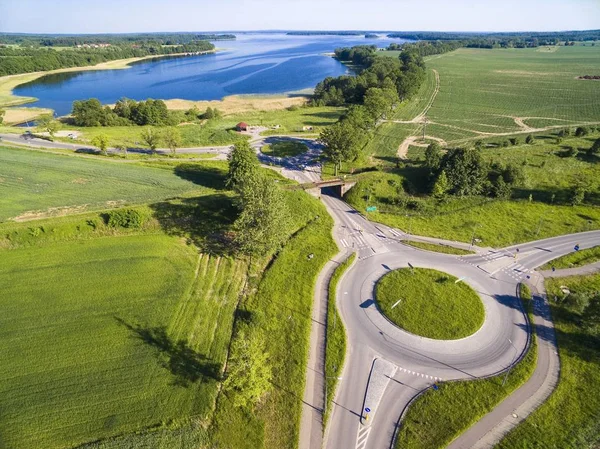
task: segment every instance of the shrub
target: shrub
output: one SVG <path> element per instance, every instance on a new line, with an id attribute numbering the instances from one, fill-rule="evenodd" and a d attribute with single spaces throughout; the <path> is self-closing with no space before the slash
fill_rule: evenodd
<path id="1" fill-rule="evenodd" d="M 515 146 L 520 144 L 520 142 L 518 138 L 510 138 L 509 140 L 511 145 Z"/>
<path id="2" fill-rule="evenodd" d="M 575 136 L 577 137 L 581 137 L 585 136 L 589 134 L 589 129 L 586 127 L 578 127 L 575 132 Z"/>
<path id="3" fill-rule="evenodd" d="M 111 211 L 106 214 L 107 218 L 106 222 L 108 226 L 115 228 L 118 227 L 127 228 L 131 228 L 135 229 L 139 228 L 143 225 L 147 218 L 145 215 L 134 209 L 121 209 L 119 210 Z"/>
<path id="4" fill-rule="evenodd" d="M 533 144 L 535 139 L 534 138 L 532 135 L 528 135 L 526 138 L 525 142 L 530 145 Z"/>

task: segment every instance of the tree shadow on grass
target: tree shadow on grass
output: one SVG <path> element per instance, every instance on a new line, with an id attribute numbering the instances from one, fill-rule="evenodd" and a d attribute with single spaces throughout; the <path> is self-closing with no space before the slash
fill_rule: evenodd
<path id="1" fill-rule="evenodd" d="M 168 234 L 187 238 L 205 252 L 218 255 L 229 255 L 232 250 L 231 242 L 227 235 L 227 231 L 236 218 L 239 212 L 231 196 L 224 194 L 215 194 L 200 197 L 161 202 L 150 205 L 155 217 L 159 222 L 164 231 Z"/>
<path id="2" fill-rule="evenodd" d="M 217 190 L 224 190 L 227 172 L 225 166 L 222 169 L 215 166 L 211 166 L 206 163 L 183 163 L 177 165 L 174 170 L 174 173 L 181 178 L 192 182 L 195 184 L 210 188 Z"/>
<path id="3" fill-rule="evenodd" d="M 208 360 L 207 357 L 197 352 L 191 348 L 186 340 L 173 341 L 168 335 L 164 326 L 154 327 L 146 327 L 139 325 L 132 325 L 115 316 L 115 320 L 132 332 L 133 336 L 153 348 L 156 352 L 162 367 L 168 369 L 175 378 L 174 385 L 188 387 L 192 384 L 202 380 L 212 379 L 217 381 L 221 379 L 221 368 L 220 364 Z"/>

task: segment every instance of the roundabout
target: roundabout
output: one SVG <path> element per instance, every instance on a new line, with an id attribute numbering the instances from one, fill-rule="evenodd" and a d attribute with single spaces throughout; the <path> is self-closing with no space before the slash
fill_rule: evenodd
<path id="1" fill-rule="evenodd" d="M 482 326 L 485 316 L 484 307 L 476 292 L 459 278 L 436 270 L 416 268 L 391 271 L 380 279 L 376 287 L 375 300 L 378 307 L 386 318 L 399 327 L 412 334 L 428 338 L 442 340 L 455 340 L 468 337 L 476 332 Z"/>

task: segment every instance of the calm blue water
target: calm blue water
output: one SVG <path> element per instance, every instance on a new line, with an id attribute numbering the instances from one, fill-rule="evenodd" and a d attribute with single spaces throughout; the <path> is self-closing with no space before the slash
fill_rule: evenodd
<path id="1" fill-rule="evenodd" d="M 236 94 L 272 94 L 290 92 L 311 88 L 328 76 L 338 76 L 349 72 L 347 67 L 330 57 L 322 56 L 338 47 L 372 43 L 384 48 L 391 42 L 402 42 L 398 39 L 366 39 L 362 37 L 320 36 L 287 36 L 283 34 L 238 34 L 238 40 L 216 42 L 216 46 L 226 50 L 210 55 L 160 59 L 134 64 L 130 69 L 80 72 L 50 75 L 17 87 L 13 92 L 17 95 L 36 97 L 39 101 L 29 105 L 54 109 L 59 116 L 70 113 L 73 100 L 97 98 L 103 103 L 113 103 L 123 96 L 141 101 L 148 98 L 202 100 L 213 100 Z"/>

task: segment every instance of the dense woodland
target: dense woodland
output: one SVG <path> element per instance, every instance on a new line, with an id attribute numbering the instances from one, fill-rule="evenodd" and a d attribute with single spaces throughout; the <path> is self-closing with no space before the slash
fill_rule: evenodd
<path id="1" fill-rule="evenodd" d="M 59 69 L 64 68 L 89 66 L 113 60 L 141 57 L 153 55 L 160 56 L 181 53 L 193 53 L 211 51 L 215 48 L 213 44 L 207 41 L 194 41 L 183 45 L 167 46 L 157 43 L 153 43 L 118 45 L 112 45 L 100 48 L 78 48 L 58 50 L 47 48 L 0 47 L 0 76 Z"/>
<path id="2" fill-rule="evenodd" d="M 116 34 L 67 35 L 35 34 L 8 33 L 6 34 L 0 34 L 0 45 L 18 45 L 22 47 L 74 47 L 78 45 L 95 44 L 107 43 L 112 45 L 141 44 L 170 45 L 182 45 L 191 43 L 202 40 L 233 40 L 237 37 L 232 34 L 209 34 L 187 33 L 150 33 Z"/>

